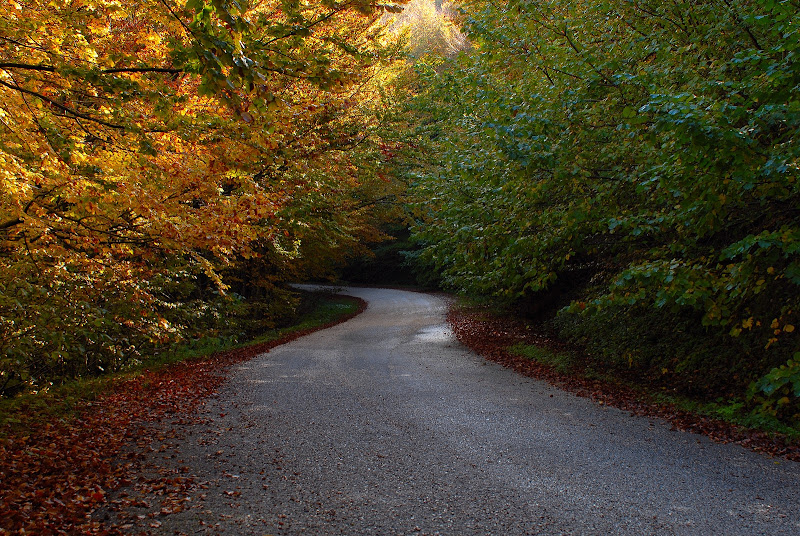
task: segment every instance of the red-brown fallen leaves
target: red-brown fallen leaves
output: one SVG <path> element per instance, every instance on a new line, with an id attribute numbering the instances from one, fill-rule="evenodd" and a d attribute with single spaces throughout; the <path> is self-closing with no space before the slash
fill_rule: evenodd
<path id="1" fill-rule="evenodd" d="M 25 435 L 10 433 L 0 444 L 0 534 L 33 534 L 40 536 L 63 534 L 110 535 L 121 534 L 120 527 L 107 526 L 91 517 L 95 510 L 106 503 L 106 493 L 136 482 L 141 453 L 162 437 L 156 427 L 146 425 L 167 419 L 192 421 L 191 411 L 216 391 L 224 379 L 224 372 L 232 365 L 249 359 L 310 332 L 347 320 L 366 309 L 366 302 L 358 300 L 360 307 L 357 312 L 328 325 L 289 334 L 277 340 L 217 354 L 206 359 L 180 363 L 154 371 L 145 371 L 136 378 L 116 382 L 108 392 L 97 400 L 83 403 L 81 419 L 48 423 L 33 430 L 37 415 L 20 415 L 21 419 L 31 425 Z M 136 484 L 164 492 L 160 514 L 167 515 L 181 510 L 192 479 L 171 474 L 164 475 Z M 114 502 L 125 503 L 124 493 Z M 108 505 L 118 508 L 124 504 Z"/>
<path id="2" fill-rule="evenodd" d="M 664 419 L 672 425 L 673 429 L 703 434 L 720 443 L 736 443 L 755 451 L 800 462 L 800 445 L 760 431 L 746 429 L 721 421 L 680 410 L 668 405 L 653 403 L 642 393 L 622 385 L 558 372 L 554 368 L 509 352 L 508 348 L 519 343 L 540 346 L 555 350 L 564 349 L 564 344 L 529 329 L 521 322 L 512 318 L 489 316 L 485 311 L 477 312 L 452 307 L 447 317 L 458 340 L 484 357 L 529 377 L 540 379 L 579 396 L 591 398 L 599 404 L 611 406 L 639 415 Z"/>

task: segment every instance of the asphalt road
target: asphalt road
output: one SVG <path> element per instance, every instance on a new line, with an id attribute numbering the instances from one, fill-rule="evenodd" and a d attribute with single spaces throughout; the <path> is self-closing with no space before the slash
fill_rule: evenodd
<path id="1" fill-rule="evenodd" d="M 185 429 L 184 437 L 152 455 L 153 466 L 181 466 L 201 484 L 188 498 L 189 508 L 178 514 L 144 518 L 131 532 L 146 528 L 158 534 L 450 534 L 454 535 L 595 534 L 800 535 L 800 464 L 759 455 L 734 445 L 717 445 L 701 436 L 671 430 L 665 423 L 601 406 L 487 362 L 455 341 L 444 319 L 446 304 L 435 296 L 394 290 L 349 288 L 345 293 L 367 299 L 370 308 L 355 319 L 277 348 L 234 369 L 219 398 L 209 402 L 203 410 L 208 422 Z"/>

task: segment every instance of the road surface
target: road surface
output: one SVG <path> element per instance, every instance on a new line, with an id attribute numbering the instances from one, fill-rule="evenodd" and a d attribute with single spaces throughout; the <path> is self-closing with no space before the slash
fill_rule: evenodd
<path id="1" fill-rule="evenodd" d="M 455 535 L 594 534 L 800 535 L 800 464 L 756 454 L 734 445 L 718 445 L 701 436 L 671 430 L 665 423 L 601 406 L 489 363 L 456 342 L 445 321 L 446 303 L 436 296 L 395 290 L 347 288 L 344 292 L 368 300 L 368 310 L 351 321 L 288 343 L 233 369 L 218 399 L 209 401 L 203 411 L 208 423 L 187 427 L 182 438 L 152 455 L 154 466 L 180 466 L 200 484 L 181 513 L 152 517 L 144 516 L 130 532 L 146 528 L 158 534 L 344 534 L 348 535 L 441 534 Z"/>

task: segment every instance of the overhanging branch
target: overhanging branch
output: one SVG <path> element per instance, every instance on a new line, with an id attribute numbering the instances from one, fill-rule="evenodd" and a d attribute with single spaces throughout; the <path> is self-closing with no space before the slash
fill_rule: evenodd
<path id="1" fill-rule="evenodd" d="M 183 73 L 184 69 L 174 68 L 146 67 L 122 67 L 120 68 L 103 69 L 99 71 L 102 74 L 131 73 L 154 73 L 177 74 Z M 0 69 L 15 69 L 39 71 L 50 72 L 57 72 L 57 68 L 49 65 L 31 64 L 12 62 L 1 62 Z"/>
<path id="2" fill-rule="evenodd" d="M 107 122 L 95 117 L 83 113 L 61 104 L 50 98 L 42 94 L 21 87 L 17 85 L 8 83 L 0 79 L 0 85 L 1 85 L 18 92 L 36 97 L 69 114 L 77 118 L 79 118 L 94 122 L 101 125 L 120 130 L 128 130 L 125 126 Z"/>

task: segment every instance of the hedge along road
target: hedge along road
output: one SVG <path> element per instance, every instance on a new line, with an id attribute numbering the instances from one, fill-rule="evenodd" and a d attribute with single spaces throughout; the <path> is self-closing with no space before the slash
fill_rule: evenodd
<path id="1" fill-rule="evenodd" d="M 350 321 L 289 343 L 234 368 L 219 397 L 205 405 L 206 424 L 187 427 L 182 438 L 150 460 L 157 466 L 183 466 L 201 486 L 191 496 L 192 507 L 175 514 L 139 520 L 132 531 L 157 525 L 157 533 L 302 534 L 641 534 L 800 535 L 800 464 L 758 455 L 735 445 L 717 445 L 701 436 L 669 430 L 667 424 L 598 405 L 487 362 L 456 342 L 445 321 L 446 302 L 435 296 L 398 290 L 346 288 L 344 293 L 368 300 L 368 310 Z"/>

